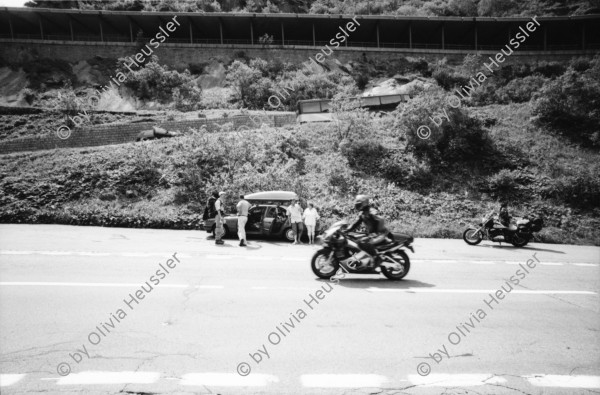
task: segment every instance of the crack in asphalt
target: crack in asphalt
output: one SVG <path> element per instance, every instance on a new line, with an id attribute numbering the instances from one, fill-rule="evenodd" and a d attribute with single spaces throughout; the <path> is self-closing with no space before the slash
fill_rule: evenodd
<path id="1" fill-rule="evenodd" d="M 559 296 L 551 294 L 546 294 L 542 295 L 553 299 L 554 299 L 572 306 L 577 307 L 586 311 L 593 313 L 595 313 L 596 312 L 592 309 L 587 308 L 579 305 L 575 303 L 562 299 Z M 518 285 L 518 286 L 530 291 L 536 291 L 536 289 L 533 289 L 525 286 L 521 284 Z M 510 280 L 503 279 L 507 282 Z"/>

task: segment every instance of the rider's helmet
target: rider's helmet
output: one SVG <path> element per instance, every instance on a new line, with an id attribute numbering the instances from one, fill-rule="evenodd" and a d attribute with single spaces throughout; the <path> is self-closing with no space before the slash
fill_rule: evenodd
<path id="1" fill-rule="evenodd" d="M 357 211 L 361 211 L 368 207 L 370 203 L 369 198 L 367 195 L 357 195 L 354 201 L 354 206 Z"/>

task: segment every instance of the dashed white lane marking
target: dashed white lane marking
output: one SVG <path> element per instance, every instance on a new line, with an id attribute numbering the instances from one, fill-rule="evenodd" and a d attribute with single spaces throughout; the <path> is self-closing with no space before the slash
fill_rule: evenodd
<path id="1" fill-rule="evenodd" d="M 595 376 L 577 375 L 573 376 L 559 375 L 546 375 L 540 374 L 538 375 L 524 376 L 529 382 L 531 384 L 535 386 L 570 388 L 593 388 L 597 389 L 600 388 L 600 376 Z"/>
<path id="2" fill-rule="evenodd" d="M 155 382 L 160 378 L 161 374 L 158 372 L 138 372 L 130 371 L 116 372 L 94 371 L 86 371 L 84 372 L 71 374 L 58 380 L 57 385 L 74 385 L 97 384 L 150 384 Z"/>
<path id="3" fill-rule="evenodd" d="M 304 387 L 335 388 L 355 388 L 382 387 L 387 380 L 386 376 L 382 376 L 373 374 L 311 374 L 307 375 L 302 375 L 300 378 L 301 382 Z"/>
<path id="4" fill-rule="evenodd" d="M 408 378 L 412 384 L 425 387 L 460 387 L 479 386 L 489 384 L 499 384 L 507 382 L 504 378 L 496 376 L 492 374 L 431 374 L 427 376 L 413 375 L 409 375 Z"/>
<path id="5" fill-rule="evenodd" d="M 247 387 L 266 386 L 271 383 L 276 383 L 280 381 L 277 376 L 262 374 L 258 374 L 254 373 L 244 377 L 234 373 L 190 373 L 182 376 L 181 385 L 192 386 L 224 386 Z"/>
<path id="6" fill-rule="evenodd" d="M 243 377 L 235 373 L 206 372 L 202 373 L 188 373 L 178 377 L 162 377 L 161 373 L 156 372 L 124 371 L 120 372 L 102 371 L 85 371 L 60 378 L 40 378 L 39 380 L 47 382 L 56 381 L 55 385 L 68 385 L 153 384 L 160 380 L 179 381 L 179 385 L 190 386 L 255 387 L 262 387 L 281 382 L 276 375 L 253 373 L 247 376 Z M 299 377 L 302 387 L 319 388 L 380 388 L 392 382 L 386 376 L 373 374 L 306 374 Z M 431 374 L 427 376 L 413 375 L 408 375 L 407 380 L 394 380 L 400 382 L 410 381 L 413 385 L 425 387 L 467 387 L 499 384 L 506 383 L 506 378 L 491 373 L 485 374 L 473 373 L 471 374 Z M 531 385 L 538 387 L 574 388 L 600 389 L 600 376 L 577 375 L 573 376 L 564 375 L 529 374 L 519 376 Z M 27 374 L 0 374 L 0 387 L 6 387 L 18 384 Z"/>
<path id="7" fill-rule="evenodd" d="M 495 293 L 498 289 L 490 290 L 464 289 L 438 289 L 416 288 L 407 288 L 403 289 L 397 288 L 381 288 L 369 287 L 366 291 L 375 292 L 390 292 L 413 293 L 455 293 L 478 294 L 486 294 Z M 512 290 L 510 294 L 563 294 L 586 295 L 597 295 L 597 292 L 587 291 L 552 290 Z"/>
<path id="8" fill-rule="evenodd" d="M 17 383 L 19 381 L 26 375 L 24 374 L 0 374 L 0 387 L 5 387 L 10 386 Z"/>
<path id="9" fill-rule="evenodd" d="M 314 289 L 315 288 L 305 287 L 277 287 L 257 286 L 252 286 L 254 287 L 250 287 L 250 289 L 255 290 L 306 290 L 310 291 Z"/>

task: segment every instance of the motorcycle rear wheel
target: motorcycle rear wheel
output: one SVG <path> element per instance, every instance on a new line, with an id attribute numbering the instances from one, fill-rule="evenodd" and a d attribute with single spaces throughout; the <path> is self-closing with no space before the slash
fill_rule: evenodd
<path id="1" fill-rule="evenodd" d="M 381 270 L 382 274 L 390 280 L 397 281 L 403 279 L 408 273 L 410 269 L 410 261 L 408 256 L 403 250 L 398 250 L 391 253 L 391 258 L 395 260 L 400 262 L 403 267 L 403 271 L 395 271 L 386 267 L 382 265 Z"/>
<path id="2" fill-rule="evenodd" d="M 319 249 L 313 256 L 311 262 L 311 268 L 313 272 L 317 276 L 322 279 L 329 279 L 336 273 L 340 266 L 338 261 L 333 255 L 333 251 L 325 249 Z M 328 268 L 324 271 L 322 269 L 324 268 Z"/>
<path id="3" fill-rule="evenodd" d="M 523 247 L 528 244 L 529 240 L 527 237 L 522 237 L 515 234 L 512 238 L 511 243 L 513 246 L 518 247 Z"/>
<path id="4" fill-rule="evenodd" d="M 482 235 L 480 231 L 476 229 L 466 229 L 463 233 L 463 239 L 467 244 L 472 245 L 476 245 L 480 243 L 483 239 Z"/>

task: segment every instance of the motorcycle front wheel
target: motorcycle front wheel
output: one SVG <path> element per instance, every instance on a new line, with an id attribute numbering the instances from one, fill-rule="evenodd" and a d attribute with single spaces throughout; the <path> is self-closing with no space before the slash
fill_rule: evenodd
<path id="1" fill-rule="evenodd" d="M 403 250 L 398 250 L 390 253 L 390 258 L 397 262 L 399 262 L 402 268 L 396 269 L 388 268 L 382 265 L 381 266 L 381 271 L 384 276 L 391 280 L 395 280 L 395 281 L 403 279 L 408 273 L 410 269 L 410 261 L 408 256 Z"/>
<path id="2" fill-rule="evenodd" d="M 463 239 L 467 244 L 472 245 L 476 245 L 480 243 L 483 239 L 482 235 L 480 231 L 476 229 L 468 229 L 464 231 L 463 235 Z"/>
<path id="3" fill-rule="evenodd" d="M 319 249 L 313 256 L 311 262 L 311 266 L 313 273 L 322 279 L 330 279 L 337 271 L 339 267 L 339 263 L 331 250 L 323 249 Z"/>

